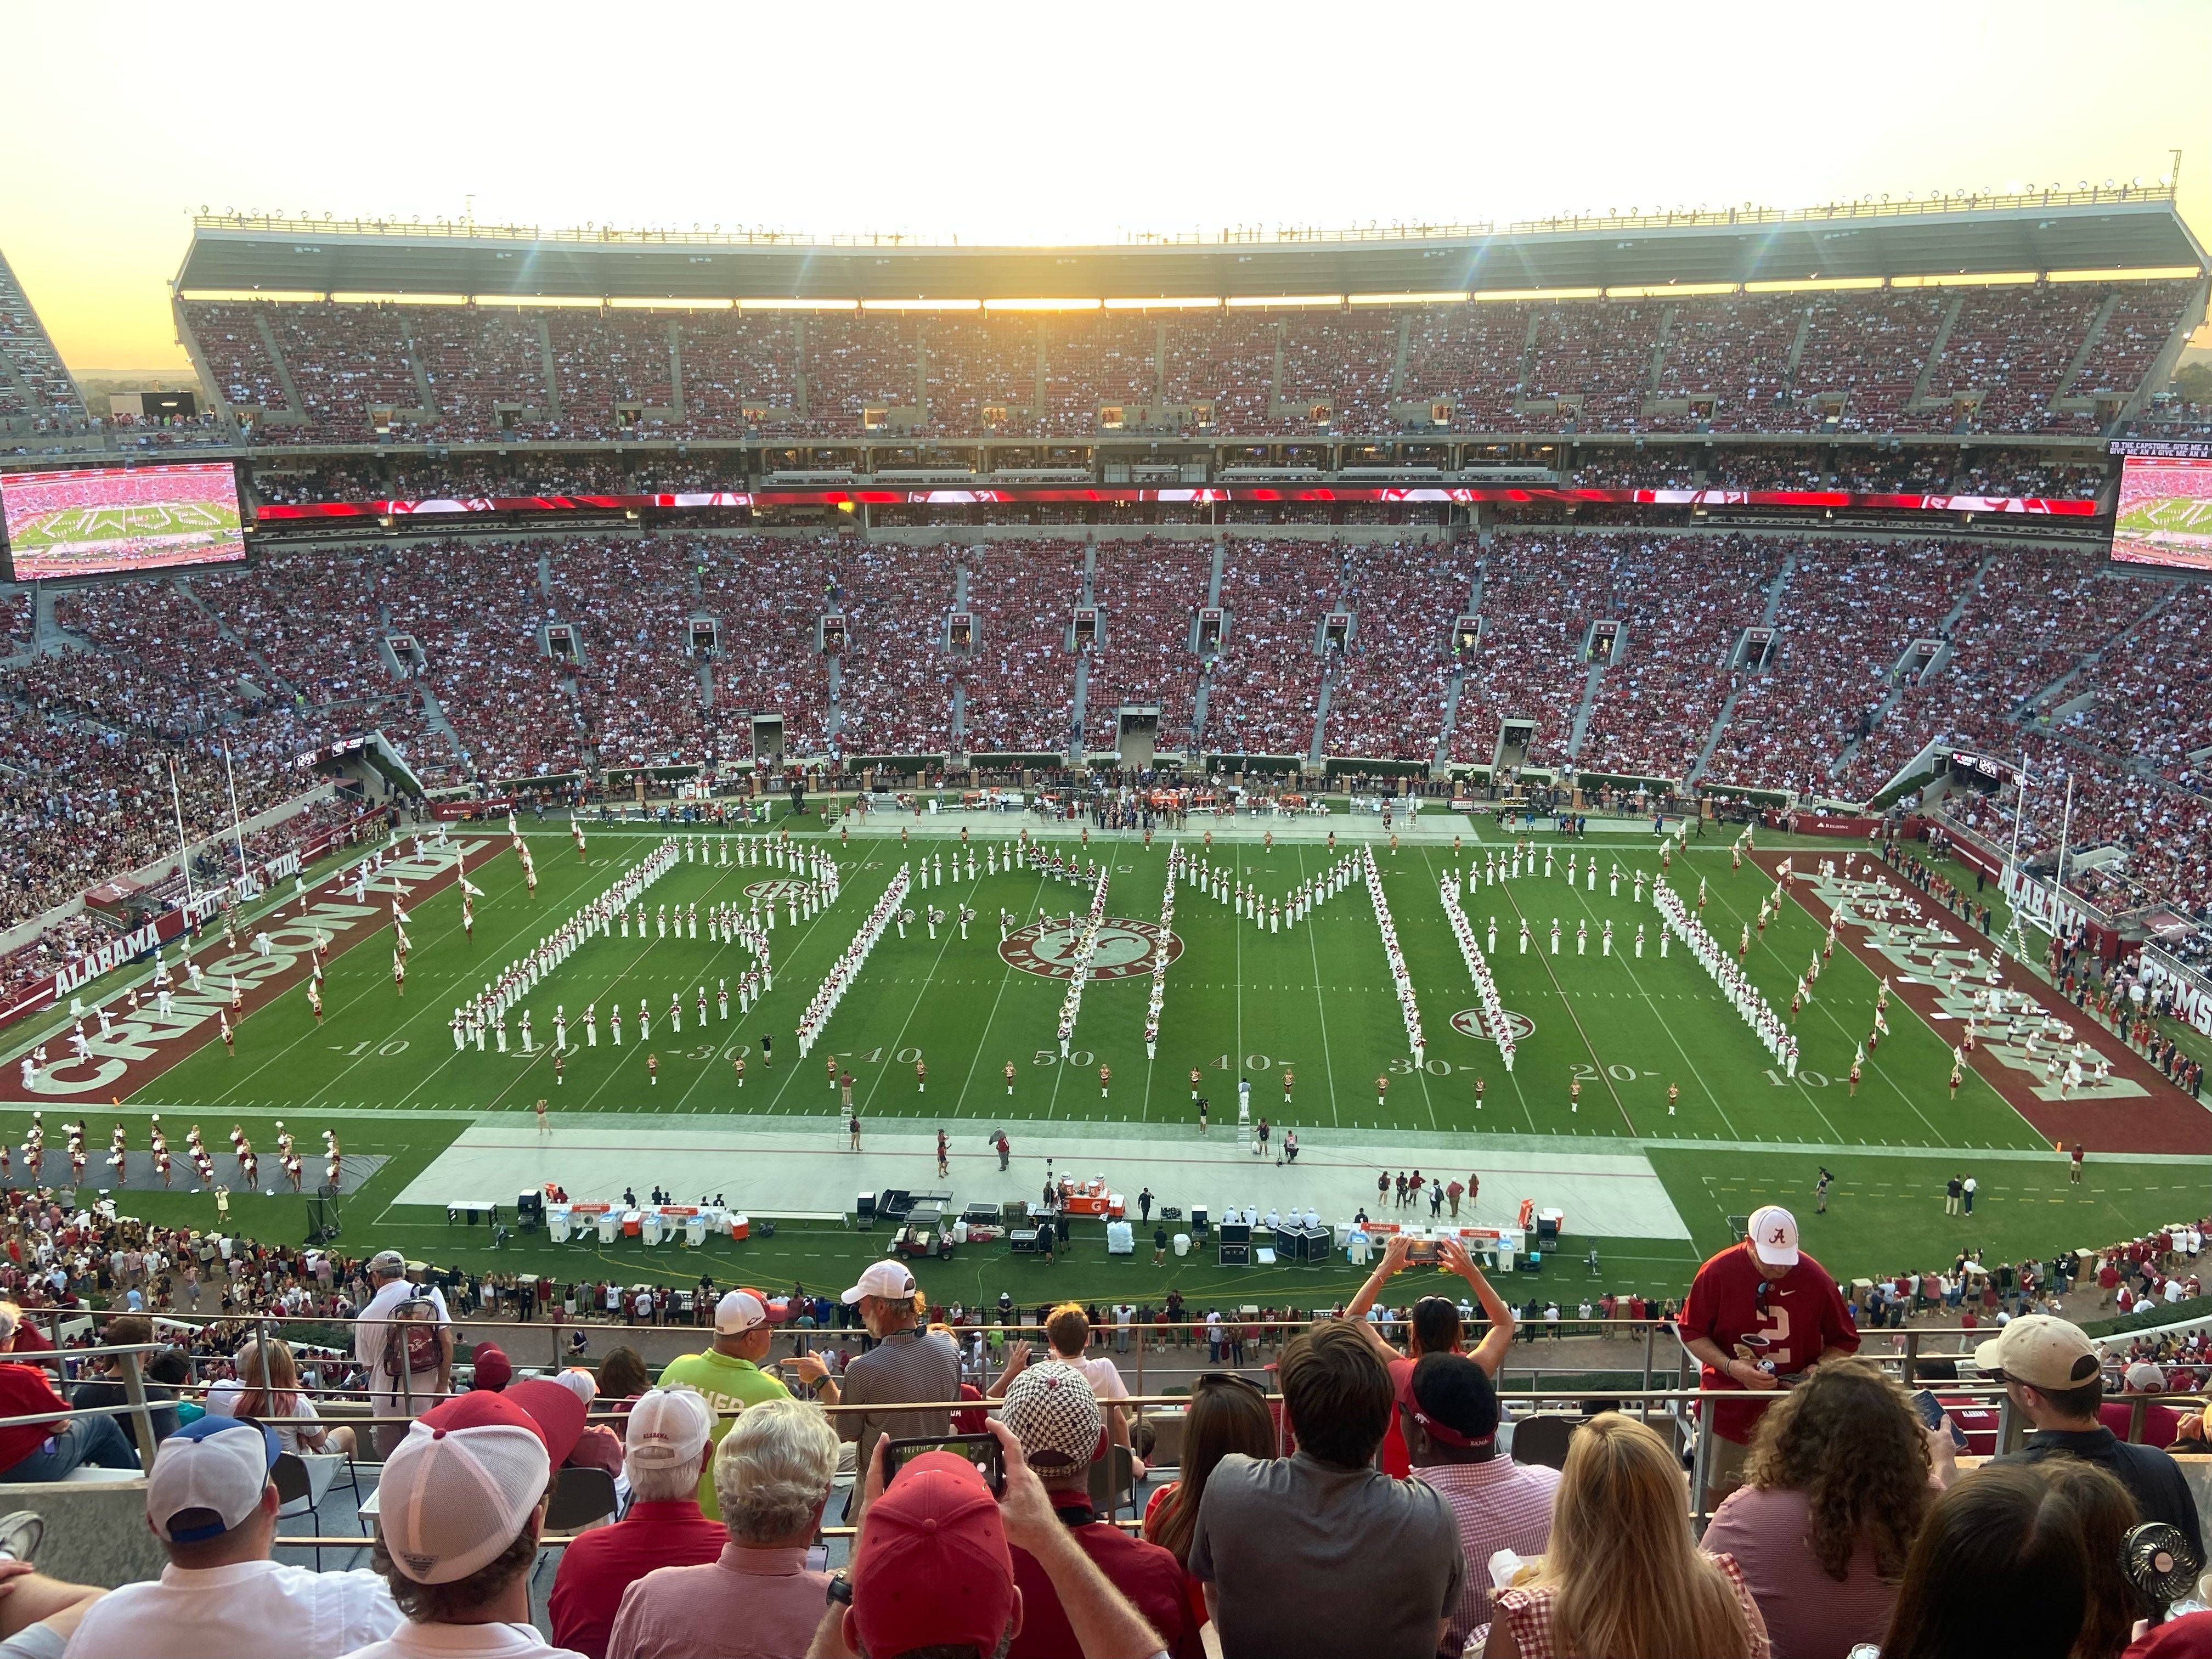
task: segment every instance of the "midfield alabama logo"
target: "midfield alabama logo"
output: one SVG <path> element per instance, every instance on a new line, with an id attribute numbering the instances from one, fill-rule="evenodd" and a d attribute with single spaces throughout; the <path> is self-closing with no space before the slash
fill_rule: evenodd
<path id="1" fill-rule="evenodd" d="M 799 880 L 778 878 L 749 884 L 743 890 L 747 899 L 773 905 L 787 898 L 796 899 L 803 897 L 806 891 L 806 884 Z"/>
<path id="2" fill-rule="evenodd" d="M 1496 1042 L 1496 1035 L 1489 1030 L 1489 1024 L 1483 1011 L 1477 1007 L 1457 1012 L 1451 1017 L 1450 1024 L 1455 1030 L 1479 1041 Z M 1524 1015 L 1508 1010 L 1503 1014 L 1507 1033 L 1516 1046 L 1526 1042 L 1534 1030 L 1533 1021 Z"/>
<path id="3" fill-rule="evenodd" d="M 1183 952 L 1181 937 L 1164 933 L 1157 923 L 1120 917 L 1103 918 L 1091 959 L 1089 977 L 1093 980 L 1112 980 L 1150 975 L 1162 956 L 1170 963 Z M 1042 977 L 1067 979 L 1073 975 L 1076 933 L 1065 920 L 1048 919 L 1012 932 L 999 946 L 1000 955 L 1009 965 Z"/>

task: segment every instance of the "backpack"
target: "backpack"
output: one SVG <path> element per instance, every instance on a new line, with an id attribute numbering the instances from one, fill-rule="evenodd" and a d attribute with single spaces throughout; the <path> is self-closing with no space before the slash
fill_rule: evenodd
<path id="1" fill-rule="evenodd" d="M 395 1304 L 390 1316 L 396 1322 L 404 1322 L 398 1329 L 389 1334 L 378 1368 L 384 1376 L 395 1382 L 409 1376 L 436 1371 L 442 1360 L 434 1319 L 435 1306 L 428 1298 L 416 1297 Z"/>

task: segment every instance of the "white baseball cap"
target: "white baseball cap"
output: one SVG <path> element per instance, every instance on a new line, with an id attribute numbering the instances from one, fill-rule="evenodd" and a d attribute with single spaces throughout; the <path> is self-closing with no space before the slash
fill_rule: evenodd
<path id="1" fill-rule="evenodd" d="M 436 1413 L 454 1425 L 440 1427 L 428 1419 L 417 1419 L 387 1460 L 380 1482 L 380 1527 L 388 1553 L 398 1571 L 415 1583 L 438 1584 L 465 1579 L 500 1556 L 517 1540 L 547 1489 L 551 1464 L 546 1442 L 526 1413 L 499 1394 L 462 1395 Z M 485 1402 L 464 1416 L 452 1410 L 463 1402 Z"/>
<path id="2" fill-rule="evenodd" d="M 1766 1267 L 1792 1267 L 1800 1261 L 1798 1227 L 1791 1213 L 1779 1206 L 1765 1206 L 1755 1211 L 1749 1218 L 1747 1234 L 1757 1260 Z"/>
<path id="3" fill-rule="evenodd" d="M 690 1387 L 653 1388 L 637 1398 L 629 1409 L 625 1429 L 625 1454 L 627 1461 L 646 1468 L 696 1466 L 711 1435 L 714 1417 L 702 1395 Z"/>
<path id="4" fill-rule="evenodd" d="M 916 1284 L 910 1272 L 900 1262 L 887 1259 L 875 1261 L 862 1273 L 857 1284 L 842 1293 L 842 1301 L 848 1305 L 870 1297 L 892 1301 L 909 1300 L 916 1291 Z"/>
<path id="5" fill-rule="evenodd" d="M 2147 1361 L 2137 1361 L 2127 1366 L 2123 1378 L 2128 1389 L 2141 1393 L 2162 1393 L 2166 1390 L 2167 1380 L 2165 1372 L 2157 1365 Z"/>
<path id="6" fill-rule="evenodd" d="M 717 1304 L 715 1310 L 715 1329 L 718 1335 L 741 1335 L 750 1332 L 769 1322 L 770 1317 L 765 1297 L 758 1291 L 745 1288 L 737 1288 L 725 1293 Z"/>
<path id="7" fill-rule="evenodd" d="M 258 1509 L 280 1448 L 276 1434 L 261 1424 L 224 1417 L 204 1417 L 161 1441 L 147 1482 L 147 1513 L 154 1532 L 164 1543 L 191 1544 L 211 1540 L 245 1522 Z"/>

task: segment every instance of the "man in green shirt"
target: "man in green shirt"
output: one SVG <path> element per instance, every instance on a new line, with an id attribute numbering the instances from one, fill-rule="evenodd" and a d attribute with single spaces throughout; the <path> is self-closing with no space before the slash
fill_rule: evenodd
<path id="1" fill-rule="evenodd" d="M 753 1405 L 790 1396 L 782 1381 L 759 1370 L 759 1362 L 769 1354 L 773 1336 L 765 1294 L 740 1287 L 725 1294 L 715 1307 L 715 1338 L 710 1347 L 701 1352 L 680 1356 L 665 1365 L 658 1381 L 661 1389 L 684 1385 L 697 1389 L 716 1414 L 711 1437 L 717 1446 L 735 1420 L 735 1414 Z M 720 1519 L 709 1458 L 700 1479 L 699 1501 L 703 1516 Z"/>

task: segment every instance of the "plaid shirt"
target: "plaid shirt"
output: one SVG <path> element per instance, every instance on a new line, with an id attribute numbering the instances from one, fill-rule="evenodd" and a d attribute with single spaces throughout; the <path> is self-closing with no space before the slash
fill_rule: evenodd
<path id="1" fill-rule="evenodd" d="M 1440 1651 L 1457 1653 L 1472 1633 L 1492 1620 L 1492 1593 L 1486 1564 L 1497 1550 L 1509 1548 L 1523 1558 L 1541 1554 L 1547 1544 L 1559 1471 L 1547 1467 L 1520 1465 L 1502 1454 L 1486 1462 L 1430 1465 L 1414 1471 L 1415 1475 L 1441 1495 L 1454 1515 L 1467 1570 Z"/>
<path id="2" fill-rule="evenodd" d="M 1553 1589 L 1545 1587 L 1505 1590 L 1498 1596 L 1498 1615 L 1512 1631 L 1522 1659 L 1562 1659 L 1553 1621 Z M 1723 1553 L 1709 1557 L 1723 1570 L 1744 1613 L 1750 1635 L 1750 1659 L 1771 1659 L 1771 1650 L 1762 1614 L 1744 1583 L 1740 1569 L 1732 1556 Z"/>

